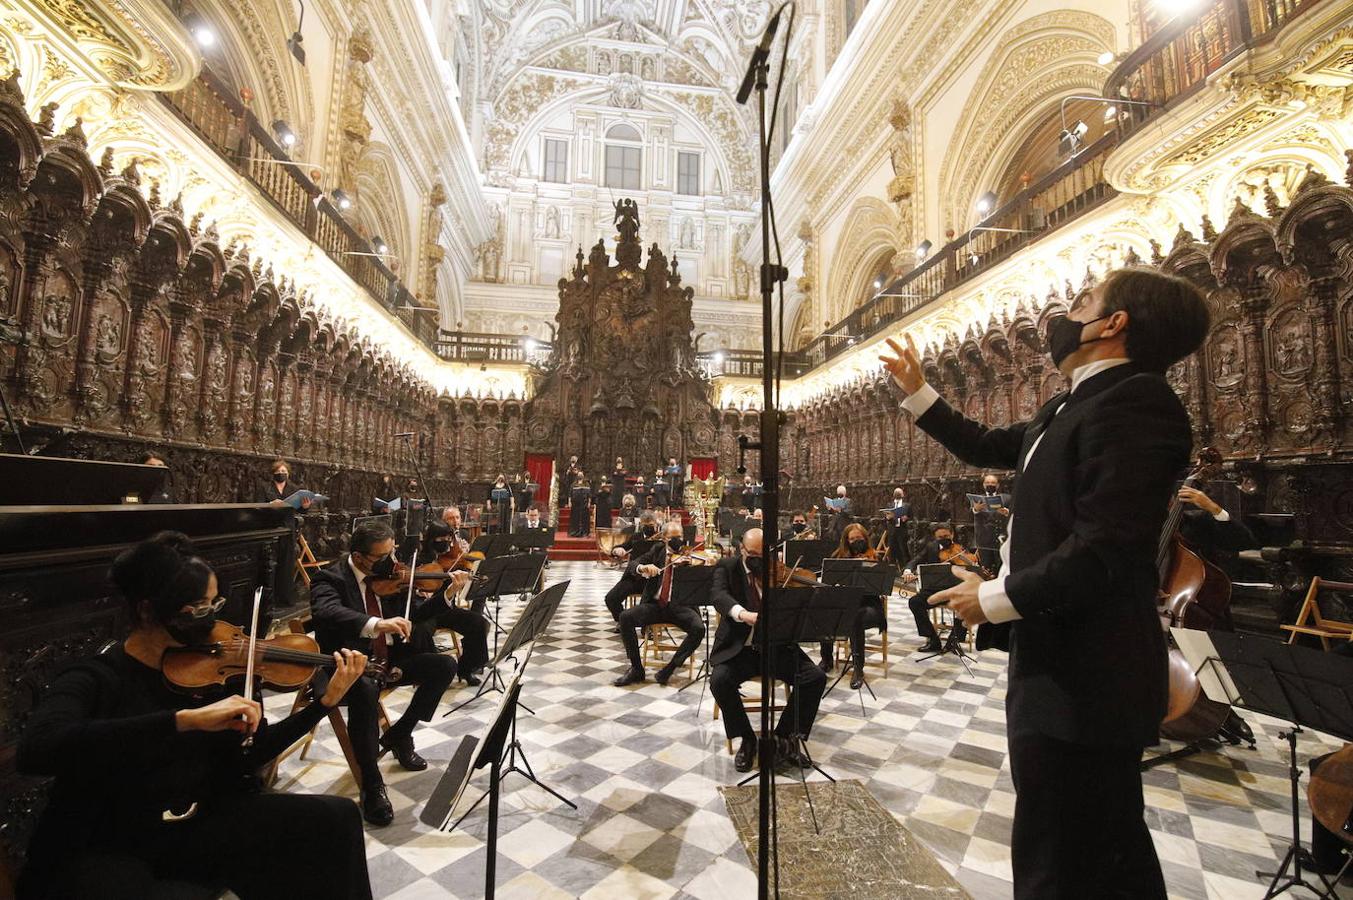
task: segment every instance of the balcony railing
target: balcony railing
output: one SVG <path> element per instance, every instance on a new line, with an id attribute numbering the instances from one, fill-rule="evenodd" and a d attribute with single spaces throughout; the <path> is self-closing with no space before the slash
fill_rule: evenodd
<path id="1" fill-rule="evenodd" d="M 370 243 L 357 232 L 330 203 L 323 190 L 306 175 L 305 163 L 292 160 L 269 132 L 228 86 L 205 67 L 197 78 L 180 91 L 158 95 L 169 108 L 236 171 L 253 183 L 268 200 L 391 315 L 399 319 L 430 349 L 437 343 L 436 316 L 399 307 L 421 306 L 393 272 L 379 259 Z"/>
<path id="2" fill-rule="evenodd" d="M 1240 53 L 1272 39 L 1280 29 L 1305 12 L 1319 4 L 1319 0 L 1212 0 L 1191 13 L 1178 15 L 1153 34 L 1123 60 L 1106 82 L 1105 95 L 1149 103 L 1154 107 L 1123 106 L 1119 118 L 1120 133 L 1126 137 L 1162 112 L 1184 101 L 1205 85 L 1208 77 Z"/>
<path id="3" fill-rule="evenodd" d="M 550 353 L 551 344 L 519 336 L 485 333 L 443 331 L 439 333 L 435 346 L 435 351 L 441 359 L 451 362 L 515 364 L 523 364 L 541 361 Z"/>

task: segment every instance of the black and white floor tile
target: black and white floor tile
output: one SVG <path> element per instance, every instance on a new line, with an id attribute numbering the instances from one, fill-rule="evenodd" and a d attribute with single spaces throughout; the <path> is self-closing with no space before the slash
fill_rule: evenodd
<path id="1" fill-rule="evenodd" d="M 522 701 L 536 713 L 520 717 L 519 735 L 536 776 L 578 805 L 576 812 L 515 774 L 504 783 L 496 880 L 499 898 L 605 898 L 722 900 L 755 896 L 755 876 L 716 789 L 739 780 L 709 697 L 699 684 L 680 692 L 684 671 L 665 688 L 651 683 L 619 689 L 609 683 L 626 666 L 622 648 L 600 599 L 617 575 L 590 562 L 552 563 L 547 580 L 572 582 L 546 639 L 537 647 L 523 681 Z M 870 675 L 876 700 L 838 686 L 825 699 L 810 747 L 818 763 L 836 777 L 857 778 L 936 855 L 976 899 L 1010 896 L 1009 832 L 1014 803 L 1004 732 L 1005 655 L 980 653 L 968 669 L 951 657 L 920 662 L 912 651 L 918 642 L 906 605 L 890 604 L 891 671 Z M 1149 821 L 1172 898 L 1243 900 L 1264 895 L 1254 870 L 1275 868 L 1286 849 L 1291 825 L 1285 747 L 1278 737 L 1281 723 L 1246 714 L 1258 738 L 1258 750 L 1228 748 L 1152 769 L 1145 775 Z M 418 749 L 432 764 L 424 773 L 403 773 L 389 757 L 382 761 L 397 819 L 391 826 L 366 830 L 370 871 L 377 898 L 483 897 L 487 816 L 483 806 L 448 834 L 420 824 L 417 815 L 462 735 L 478 729 L 497 706 L 493 694 L 446 718 L 439 717 L 415 731 Z M 282 764 L 278 789 L 356 795 L 356 788 L 328 724 L 321 724 L 307 760 L 292 756 Z M 1339 747 L 1335 740 L 1306 732 L 1302 737 L 1301 759 Z M 402 688 L 385 699 L 393 714 L 408 700 Z M 284 713 L 291 698 L 281 695 L 268 702 L 271 714 Z M 486 787 L 487 773 L 478 773 L 467 793 L 474 798 Z M 462 687 L 449 693 L 443 711 L 470 694 Z M 505 623 L 517 614 L 516 600 L 501 604 Z M 1302 829 L 1308 830 L 1303 793 Z"/>

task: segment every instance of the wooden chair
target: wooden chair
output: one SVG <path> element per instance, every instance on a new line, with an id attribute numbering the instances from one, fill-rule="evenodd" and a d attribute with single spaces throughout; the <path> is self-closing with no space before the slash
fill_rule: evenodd
<path id="1" fill-rule="evenodd" d="M 653 624 L 645 627 L 642 639 L 642 660 L 646 666 L 652 658 L 664 653 L 672 654 L 679 650 L 681 644 L 671 634 L 669 624 Z M 695 668 L 695 656 L 693 652 L 686 662 L 685 667 L 688 672 L 688 680 L 694 678 Z"/>
<path id="2" fill-rule="evenodd" d="M 888 630 L 885 624 L 883 628 L 877 629 L 877 637 L 871 641 L 870 633 L 866 632 L 864 651 L 864 665 L 866 669 L 871 667 L 882 670 L 884 680 L 890 672 Z M 838 639 L 834 646 L 834 663 L 839 666 L 850 660 L 850 641 L 845 639 Z M 885 623 L 888 619 L 888 610 L 889 596 L 883 596 L 882 605 Z M 871 658 L 871 654 L 878 654 L 877 660 Z"/>
<path id="3" fill-rule="evenodd" d="M 762 697 L 760 691 L 760 681 L 758 677 L 743 683 L 756 685 L 755 694 L 742 696 L 744 709 L 749 717 L 753 722 L 757 721 L 762 710 Z M 772 690 L 772 703 L 771 710 L 772 718 L 777 713 L 783 710 L 788 706 L 790 688 L 789 683 L 778 679 L 774 679 L 774 684 L 784 688 L 784 702 L 780 703 L 774 697 L 774 686 Z M 713 718 L 717 721 L 720 716 L 720 708 L 716 699 L 713 705 Z M 731 755 L 734 751 L 731 739 L 725 738 L 727 750 Z"/>
<path id="4" fill-rule="evenodd" d="M 316 558 L 304 535 L 298 531 L 297 536 L 297 556 L 296 565 L 297 575 L 307 588 L 311 582 L 309 570 L 320 568 L 328 564 L 327 560 L 321 561 Z"/>
<path id="5" fill-rule="evenodd" d="M 1318 602 L 1319 591 L 1353 592 L 1353 583 L 1339 582 L 1324 580 L 1317 576 L 1312 580 L 1294 623 L 1281 625 L 1282 629 L 1290 632 L 1288 644 L 1294 643 L 1300 634 L 1318 637 L 1325 652 L 1330 650 L 1330 639 L 1353 640 L 1353 624 L 1332 619 L 1325 618 Z"/>
<path id="6" fill-rule="evenodd" d="M 941 641 L 944 642 L 953 627 L 953 613 L 946 607 L 932 607 L 930 611 L 931 620 Z M 974 652 L 974 638 L 976 631 L 975 626 L 967 629 L 965 642 L 970 652 Z"/>
<path id="7" fill-rule="evenodd" d="M 341 706 L 330 709 L 326 716 L 334 732 L 355 781 L 361 783 L 361 773 L 353 752 L 350 738 Z M 317 724 L 305 737 L 278 755 L 266 769 L 265 783 L 270 786 L 275 783 L 281 762 L 299 750 L 299 758 L 304 760 L 315 737 Z M 295 714 L 318 700 L 313 694 L 311 686 L 307 684 L 297 691 L 290 714 Z M 379 725 L 382 733 L 390 727 L 390 721 L 383 704 L 378 702 Z M 293 619 L 289 624 L 292 633 L 307 633 L 306 623 L 300 619 Z M 382 699 L 393 688 L 387 688 L 381 694 Z"/>

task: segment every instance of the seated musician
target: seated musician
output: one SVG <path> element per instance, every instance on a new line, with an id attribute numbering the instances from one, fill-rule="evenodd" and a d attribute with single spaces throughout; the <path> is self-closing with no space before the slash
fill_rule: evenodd
<path id="1" fill-rule="evenodd" d="M 914 616 L 918 634 L 926 640 L 917 652 L 938 653 L 943 649 L 937 632 L 931 620 L 929 601 L 939 588 L 923 588 L 910 598 L 909 607 Z M 932 540 L 926 542 L 917 556 L 908 565 L 903 579 L 914 582 L 917 576 L 913 574 L 921 564 L 936 564 L 941 562 L 941 553 L 954 547 L 953 532 L 949 525 L 935 525 Z M 955 646 L 966 639 L 966 628 L 956 616 L 948 641 Z"/>
<path id="2" fill-rule="evenodd" d="M 527 509 L 521 526 L 527 530 L 536 531 L 548 531 L 550 526 L 542 520 L 540 508 L 532 506 Z"/>
<path id="3" fill-rule="evenodd" d="M 756 758 L 756 736 L 738 693 L 741 683 L 760 676 L 762 658 L 758 648 L 749 643 L 760 609 L 764 578 L 762 570 L 763 534 L 760 529 L 750 529 L 744 534 L 740 553 L 720 560 L 714 570 L 711 601 L 722 617 L 710 654 L 711 671 L 710 692 L 720 706 L 727 738 L 741 741 L 735 757 L 735 768 L 742 773 L 750 770 Z M 771 666 L 772 676 L 790 684 L 790 699 L 775 728 L 778 757 L 803 768 L 810 763 L 798 747 L 798 738 L 807 739 L 826 685 L 826 676 L 796 644 L 774 648 Z"/>
<path id="4" fill-rule="evenodd" d="M 790 530 L 787 539 L 792 540 L 808 539 L 811 534 L 808 529 L 808 524 L 806 514 L 801 511 L 794 511 L 791 516 Z"/>
<path id="5" fill-rule="evenodd" d="M 428 629 L 413 629 L 414 622 L 424 622 L 447 609 L 446 601 L 416 602 L 408 619 L 402 615 L 406 595 L 403 590 L 382 601 L 369 583 L 392 572 L 395 537 L 391 528 L 379 520 L 358 525 L 351 537 L 350 552 L 314 574 L 311 586 L 312 621 L 318 641 L 325 653 L 345 648 L 367 651 L 376 659 L 384 661 L 400 676 L 397 683 L 419 685 L 403 715 L 383 735 L 379 735 L 379 685 L 372 678 L 361 677 L 347 693 L 348 725 L 352 748 L 362 775 L 361 793 L 363 816 L 373 825 L 383 826 L 393 821 L 393 810 L 377 762 L 381 749 L 392 752 L 402 767 L 412 772 L 427 769 L 427 762 L 416 752 L 412 735 L 416 722 L 429 720 L 456 674 L 457 659 L 437 652 Z M 451 596 L 468 580 L 468 573 L 460 573 L 447 592 Z"/>
<path id="6" fill-rule="evenodd" d="M 279 504 L 297 490 L 301 489 L 301 485 L 290 478 L 289 466 L 285 460 L 279 458 L 270 463 L 270 475 L 269 479 L 260 483 L 256 492 L 255 501 L 261 503 L 270 503 Z M 301 509 L 308 509 L 312 504 L 311 499 L 306 498 L 301 501 Z"/>
<path id="7" fill-rule="evenodd" d="M 211 632 L 220 602 L 217 577 L 182 533 L 164 531 L 118 555 L 111 568 L 111 580 L 128 604 L 132 629 L 124 641 L 59 673 L 30 716 L 16 752 L 19 771 L 56 778 L 27 852 L 29 861 L 18 883 L 18 898 L 206 898 L 226 895 L 250 898 L 371 898 L 363 832 L 356 805 L 342 797 L 260 792 L 255 772 L 314 728 L 365 670 L 366 657 L 346 649 L 335 655 L 335 670 L 314 704 L 276 723 L 263 720 L 261 704 L 222 687 L 182 694 L 168 688 L 160 666 L 165 649 L 200 642 Z M 251 746 L 241 745 L 244 731 L 254 732 Z"/>
<path id="8" fill-rule="evenodd" d="M 445 606 L 427 621 L 419 624 L 418 628 L 447 628 L 461 635 L 461 655 L 457 662 L 456 677 L 472 687 L 480 684 L 479 674 L 489 659 L 487 643 L 487 621 L 483 614 L 484 600 L 479 600 L 469 608 L 444 600 Z M 469 543 L 459 536 L 459 510 L 453 506 L 443 511 L 442 520 L 430 522 L 425 529 L 419 559 L 428 562 L 435 560 L 440 554 L 450 552 L 453 546 L 462 554 L 469 549 Z M 446 522 L 448 509 L 452 514 L 453 525 Z M 422 593 L 424 599 L 433 599 L 434 594 Z M 442 595 L 443 591 L 436 591 L 434 595 Z"/>
<path id="9" fill-rule="evenodd" d="M 639 516 L 640 512 L 635 495 L 632 493 L 625 493 L 622 498 L 622 503 L 618 516 L 632 520 Z"/>
<path id="10" fill-rule="evenodd" d="M 1234 559 L 1241 550 L 1259 548 L 1259 541 L 1248 527 L 1202 491 L 1192 487 L 1182 486 L 1178 491 L 1178 498 L 1192 507 L 1184 509 L 1179 532 L 1191 548 L 1215 564 L 1221 565 Z"/>
<path id="11" fill-rule="evenodd" d="M 882 597 L 875 595 L 861 597 L 858 613 L 853 622 L 850 640 L 852 672 L 850 684 L 852 689 L 860 689 L 864 682 L 863 669 L 866 628 L 877 628 L 886 630 L 887 624 L 883 609 Z M 831 558 L 876 560 L 879 556 L 870 544 L 867 530 L 860 523 L 853 523 L 844 530 L 841 541 Z M 821 643 L 822 665 L 824 671 L 830 671 L 833 652 L 833 642 L 825 641 Z"/>
<path id="12" fill-rule="evenodd" d="M 174 501 L 169 489 L 170 478 L 167 477 L 165 483 L 158 492 L 144 499 L 145 504 L 172 504 Z M 168 469 L 167 464 L 162 456 L 155 452 L 145 452 L 138 457 L 138 464 L 147 465 Z"/>
<path id="13" fill-rule="evenodd" d="M 635 571 L 634 564 L 626 565 L 624 573 L 614 587 L 606 594 L 604 602 L 614 621 L 619 622 L 625 599 L 632 594 L 642 592 L 644 588 L 644 579 Z M 657 524 L 655 515 L 650 511 L 645 511 L 639 515 L 638 526 L 633 533 L 627 536 L 624 542 L 612 549 L 612 556 L 621 560 L 629 560 L 633 554 L 636 543 L 653 540 L 657 533 Z M 616 632 L 620 631 L 617 624 Z"/>
<path id="14" fill-rule="evenodd" d="M 700 615 L 693 607 L 676 605 L 670 602 L 675 563 L 668 566 L 669 561 L 675 559 L 684 546 L 683 527 L 678 519 L 672 519 L 663 528 L 663 542 L 654 545 L 648 553 L 631 563 L 627 569 L 645 580 L 640 604 L 620 613 L 618 621 L 620 633 L 630 664 L 630 669 L 612 683 L 617 687 L 645 681 L 646 676 L 640 655 L 636 630 L 653 624 L 670 624 L 685 632 L 685 637 L 671 659 L 655 674 L 655 682 L 666 685 L 671 676 L 697 648 L 705 636 L 705 626 Z"/>

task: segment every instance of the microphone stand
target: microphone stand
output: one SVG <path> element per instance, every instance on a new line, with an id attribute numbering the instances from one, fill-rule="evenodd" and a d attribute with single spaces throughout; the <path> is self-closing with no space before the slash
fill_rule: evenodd
<path id="1" fill-rule="evenodd" d="M 739 441 L 740 449 L 759 449 L 763 515 L 763 558 L 767 572 L 774 571 L 764 548 L 775 548 L 778 543 L 779 483 L 780 456 L 779 445 L 780 413 L 776 406 L 775 388 L 773 295 L 777 285 L 786 280 L 788 272 L 780 265 L 771 261 L 771 204 L 770 133 L 767 117 L 767 97 L 771 44 L 787 1 L 775 11 L 754 53 L 738 94 L 738 103 L 745 103 L 753 89 L 757 95 L 761 192 L 762 265 L 760 271 L 760 290 L 762 303 L 763 407 L 760 417 L 760 441 L 755 444 Z M 772 729 L 773 693 L 770 635 L 770 624 L 779 591 L 772 578 L 765 578 L 757 628 L 761 668 L 761 726 L 758 744 L 758 900 L 769 897 L 772 838 L 776 744 Z M 778 878 L 774 890 L 778 897 Z M 790 36 L 786 34 L 786 51 Z"/>
<path id="2" fill-rule="evenodd" d="M 412 440 L 414 433 L 402 433 L 394 436 L 403 438 L 408 449 L 415 472 L 424 491 L 424 500 L 427 507 L 427 514 L 430 514 L 433 507 L 428 483 L 422 473 L 418 458 L 418 454 L 413 445 Z M 420 446 L 422 434 L 418 433 L 419 442 Z"/>

